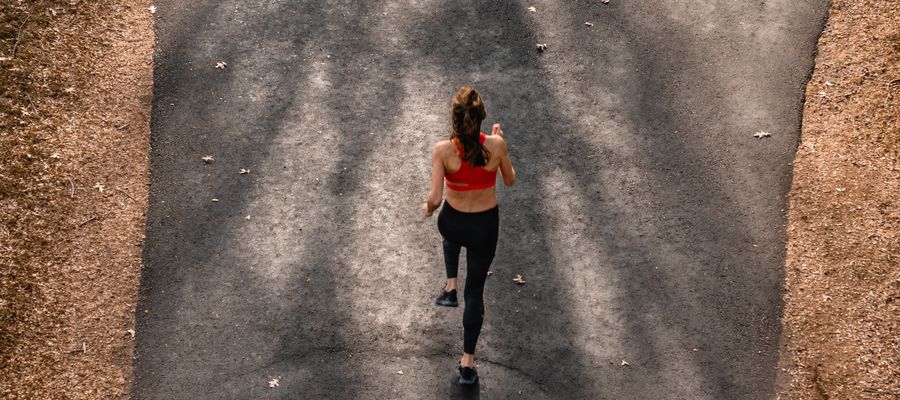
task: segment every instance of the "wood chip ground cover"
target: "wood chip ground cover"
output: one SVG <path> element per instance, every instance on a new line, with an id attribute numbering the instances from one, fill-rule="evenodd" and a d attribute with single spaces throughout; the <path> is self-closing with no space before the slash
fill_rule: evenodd
<path id="1" fill-rule="evenodd" d="M 900 399 L 900 201 L 897 196 L 900 191 L 900 122 L 900 1 L 833 1 L 826 28 L 820 39 L 815 70 L 807 87 L 801 142 L 794 165 L 794 177 L 791 191 L 786 271 L 784 325 L 786 347 L 782 353 L 782 383 L 780 399 Z"/>
<path id="2" fill-rule="evenodd" d="M 107 399 L 127 396 L 131 370 L 133 316 L 140 265 L 140 254 L 146 198 L 153 34 L 147 1 L 0 1 L 0 232 L 0 399 Z"/>

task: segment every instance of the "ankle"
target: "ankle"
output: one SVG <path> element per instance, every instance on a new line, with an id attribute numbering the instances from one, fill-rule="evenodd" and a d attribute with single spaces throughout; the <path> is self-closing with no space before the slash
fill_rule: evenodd
<path id="1" fill-rule="evenodd" d="M 447 283 L 445 284 L 444 291 L 447 292 L 453 291 L 458 289 L 456 278 L 452 278 L 454 279 L 448 279 Z"/>
<path id="2" fill-rule="evenodd" d="M 460 360 L 460 365 L 463 367 L 467 367 L 474 368 L 476 364 L 474 354 L 464 353 Z"/>

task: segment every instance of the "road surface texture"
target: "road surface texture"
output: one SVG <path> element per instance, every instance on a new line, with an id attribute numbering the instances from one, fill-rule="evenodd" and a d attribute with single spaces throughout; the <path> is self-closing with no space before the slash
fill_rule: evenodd
<path id="1" fill-rule="evenodd" d="M 786 195 L 799 134 L 801 98 L 826 10 L 827 1 L 619 1 L 513 2 L 442 1 L 157 1 L 157 45 L 153 110 L 152 179 L 136 344 L 134 399 L 420 399 L 443 398 L 614 399 L 761 399 L 773 394 L 781 327 Z M 427 194 L 431 145 L 448 136 L 449 98 L 461 84 L 474 84 L 487 100 L 489 122 L 502 122 L 520 179 L 513 189 L 500 189 L 501 239 L 486 290 L 486 318 L 477 354 L 482 382 L 469 390 L 454 383 L 462 339 L 461 310 L 433 306 L 445 276 L 435 218 L 425 220 L 417 213 Z M 514 285 L 513 275 L 524 274 L 527 284 Z M 771 138 L 753 138 L 756 131 L 771 132 Z"/>

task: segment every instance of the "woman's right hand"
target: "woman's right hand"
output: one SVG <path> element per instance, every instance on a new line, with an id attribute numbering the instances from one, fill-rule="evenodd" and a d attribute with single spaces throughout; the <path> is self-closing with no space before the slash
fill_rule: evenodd
<path id="1" fill-rule="evenodd" d="M 421 209 L 421 214 L 423 218 L 427 218 L 432 216 L 435 209 L 431 208 L 428 202 L 426 201 L 423 205 Z"/>
<path id="2" fill-rule="evenodd" d="M 504 134 L 499 123 L 494 123 L 492 126 L 492 135 L 497 135 L 504 138 Z"/>

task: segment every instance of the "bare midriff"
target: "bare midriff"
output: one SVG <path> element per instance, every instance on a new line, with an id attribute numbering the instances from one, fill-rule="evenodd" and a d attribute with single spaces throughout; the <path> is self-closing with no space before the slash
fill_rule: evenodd
<path id="1" fill-rule="evenodd" d="M 447 190 L 446 200 L 452 208 L 462 212 L 478 212 L 488 210 L 493 208 L 497 205 L 496 190 L 496 185 L 489 188 L 464 191 Z"/>

